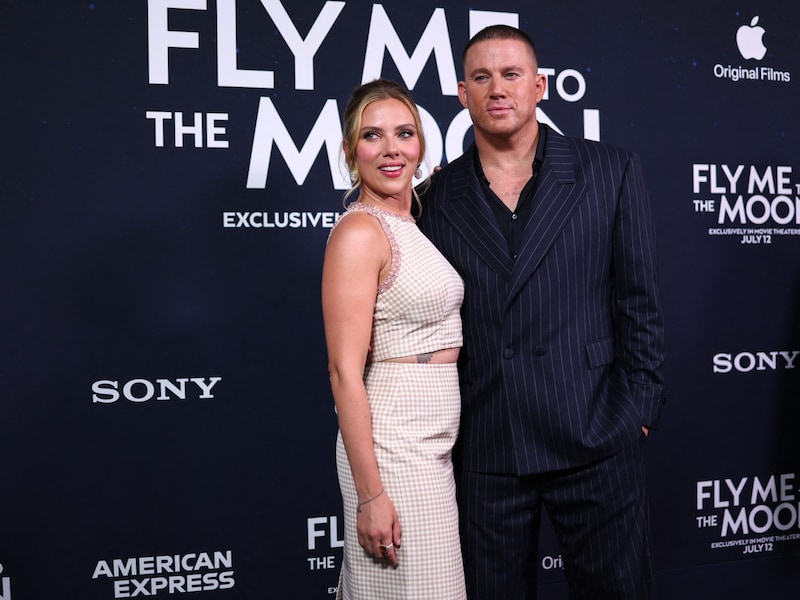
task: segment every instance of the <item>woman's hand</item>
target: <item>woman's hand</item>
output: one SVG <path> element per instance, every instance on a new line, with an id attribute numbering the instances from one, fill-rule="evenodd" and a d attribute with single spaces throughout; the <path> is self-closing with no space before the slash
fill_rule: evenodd
<path id="1" fill-rule="evenodd" d="M 375 558 L 388 560 L 394 567 L 398 564 L 396 551 L 400 546 L 401 530 L 397 514 L 393 503 L 385 491 L 374 499 L 360 505 L 357 515 L 357 530 L 359 543 L 367 553 Z"/>

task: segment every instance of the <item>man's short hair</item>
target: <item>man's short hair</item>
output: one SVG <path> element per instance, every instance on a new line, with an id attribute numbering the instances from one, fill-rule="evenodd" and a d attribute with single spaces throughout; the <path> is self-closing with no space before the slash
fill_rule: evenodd
<path id="1" fill-rule="evenodd" d="M 481 30 L 474 36 L 470 40 L 465 47 L 462 56 L 462 63 L 466 61 L 466 56 L 470 48 L 477 43 L 489 40 L 504 40 L 509 39 L 521 41 L 528 46 L 532 54 L 535 63 L 538 65 L 537 51 L 534 43 L 531 37 L 520 29 L 511 26 L 498 24 L 489 26 Z"/>

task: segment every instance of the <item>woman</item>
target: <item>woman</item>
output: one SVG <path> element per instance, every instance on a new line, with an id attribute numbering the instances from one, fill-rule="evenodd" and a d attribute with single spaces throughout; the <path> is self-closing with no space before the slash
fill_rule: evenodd
<path id="1" fill-rule="evenodd" d="M 400 599 L 465 599 L 451 456 L 452 447 L 458 431 L 460 403 L 456 362 L 462 341 L 460 313 L 464 285 L 457 273 L 418 229 L 412 216 L 413 178 L 423 158 L 425 147 L 418 110 L 407 91 L 393 81 L 377 80 L 357 88 L 344 111 L 343 152 L 359 199 L 350 204 L 330 235 L 323 265 L 322 300 L 331 384 L 338 417 L 337 464 L 344 507 L 344 551 L 338 598 L 371 600 Z"/>

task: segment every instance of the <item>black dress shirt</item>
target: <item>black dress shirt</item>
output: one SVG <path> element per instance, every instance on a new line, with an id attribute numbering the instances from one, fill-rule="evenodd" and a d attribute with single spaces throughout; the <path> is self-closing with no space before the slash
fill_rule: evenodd
<path id="1" fill-rule="evenodd" d="M 547 129 L 540 125 L 536 151 L 532 167 L 532 176 L 521 191 L 516 209 L 512 212 L 491 189 L 491 185 L 484 173 L 476 147 L 474 155 L 475 168 L 489 203 L 508 245 L 509 255 L 512 259 L 516 259 L 519 249 L 519 242 L 529 219 L 539 172 L 544 160 L 544 151 L 546 143 Z"/>

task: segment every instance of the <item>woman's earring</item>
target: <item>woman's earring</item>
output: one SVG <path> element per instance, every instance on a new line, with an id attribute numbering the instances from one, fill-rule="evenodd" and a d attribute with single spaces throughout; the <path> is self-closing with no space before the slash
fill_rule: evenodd
<path id="1" fill-rule="evenodd" d="M 418 167 L 415 172 L 415 174 L 414 174 L 417 179 L 421 179 L 423 175 L 420 167 Z"/>

